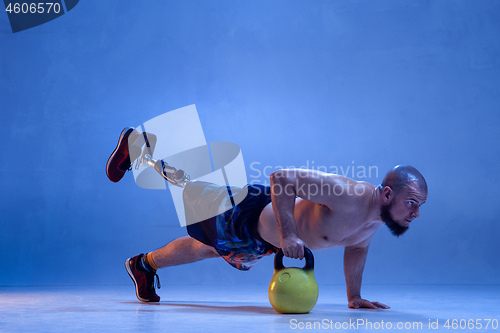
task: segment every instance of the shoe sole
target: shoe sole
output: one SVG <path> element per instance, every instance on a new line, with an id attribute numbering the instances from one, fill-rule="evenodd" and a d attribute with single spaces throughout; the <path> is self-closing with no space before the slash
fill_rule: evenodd
<path id="1" fill-rule="evenodd" d="M 123 139 L 128 132 L 130 134 L 133 130 L 133 128 L 127 127 L 128 128 L 124 128 L 121 133 L 116 147 L 108 159 L 106 166 L 106 174 L 108 178 L 109 179 L 114 182 L 111 178 L 108 171 L 109 170 L 109 166 L 111 162 L 111 161 L 118 150 Z M 117 182 L 121 180 L 121 178 L 117 181 L 115 182 Z"/>
<path id="2" fill-rule="evenodd" d="M 137 281 L 136 281 L 129 263 L 132 258 L 130 258 L 126 260 L 125 265 L 127 271 L 129 275 L 134 283 L 135 286 L 136 296 L 140 301 L 145 302 L 152 302 L 151 300 L 145 299 L 139 296 L 137 284 Z"/>

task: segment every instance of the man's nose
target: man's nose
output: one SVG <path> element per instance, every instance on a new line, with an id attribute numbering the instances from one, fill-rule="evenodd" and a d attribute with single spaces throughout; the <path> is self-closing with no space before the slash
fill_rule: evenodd
<path id="1" fill-rule="evenodd" d="M 413 218 L 418 218 L 420 215 L 419 211 L 419 207 L 417 207 L 415 211 L 411 214 Z"/>

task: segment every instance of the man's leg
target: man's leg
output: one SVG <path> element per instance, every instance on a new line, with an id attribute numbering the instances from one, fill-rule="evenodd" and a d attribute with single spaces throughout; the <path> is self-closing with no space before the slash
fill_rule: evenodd
<path id="1" fill-rule="evenodd" d="M 184 236 L 174 240 L 158 250 L 151 252 L 151 256 L 154 263 L 158 268 L 187 264 L 209 258 L 219 257 L 219 255 L 213 247 L 204 244 L 189 236 Z"/>
<path id="2" fill-rule="evenodd" d="M 156 293 L 154 283 L 155 276 L 159 280 L 157 276 L 156 271 L 160 268 L 185 264 L 219 256 L 215 249 L 198 241 L 190 236 L 184 236 L 174 240 L 163 247 L 159 249 L 146 254 L 140 254 L 126 260 L 125 265 L 128 272 L 135 285 L 137 298 L 144 302 L 157 302 L 161 299 Z M 160 288 L 159 282 L 158 287 Z"/>
<path id="3" fill-rule="evenodd" d="M 126 260 L 125 264 L 127 271 L 135 284 L 137 299 L 146 302 L 157 302 L 161 299 L 156 293 L 154 284 L 156 276 L 158 288 L 160 288 L 158 276 L 155 272 L 160 268 L 185 264 L 219 256 L 215 249 L 200 242 L 189 235 L 176 239 L 158 250 L 145 254 L 140 254 Z M 190 180 L 188 175 L 182 171 L 170 166 L 162 160 L 155 160 L 152 156 L 156 142 L 156 135 L 148 133 L 140 133 L 132 128 L 125 128 L 121 133 L 116 147 L 107 162 L 106 171 L 109 179 L 114 182 L 120 181 L 126 172 L 130 170 L 133 162 L 137 159 L 143 164 L 147 164 L 151 166 L 168 181 L 177 186 L 184 187 Z"/>
<path id="4" fill-rule="evenodd" d="M 145 132 L 141 133 L 127 126 L 121 133 L 116 147 L 110 156 L 106 165 L 106 172 L 109 179 L 114 182 L 118 182 L 122 179 L 126 172 L 131 170 L 133 163 L 137 158 L 140 164 L 146 164 L 151 166 L 165 179 L 172 184 L 183 188 L 190 180 L 190 176 L 183 171 L 169 165 L 164 160 L 157 160 L 152 157 L 157 139 L 155 134 Z"/>

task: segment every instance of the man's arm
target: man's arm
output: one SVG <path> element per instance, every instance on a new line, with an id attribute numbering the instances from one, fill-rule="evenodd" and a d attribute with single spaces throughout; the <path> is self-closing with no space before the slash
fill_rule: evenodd
<path id="1" fill-rule="evenodd" d="M 270 175 L 271 191 L 271 197 L 273 204 L 273 211 L 277 221 L 281 239 L 280 247 L 286 257 L 297 258 L 302 259 L 304 256 L 304 247 L 308 246 L 299 238 L 296 224 L 293 212 L 295 203 L 295 198 L 297 194 L 297 190 L 292 178 L 287 170 L 279 170 L 274 172 Z"/>
<path id="2" fill-rule="evenodd" d="M 345 247 L 344 254 L 344 272 L 346 284 L 348 302 L 348 307 L 357 309 L 360 308 L 371 308 L 375 309 L 379 308 L 389 309 L 387 305 L 377 302 L 371 302 L 361 298 L 361 289 L 362 277 L 368 251 L 369 244 L 374 235 L 373 235 L 361 242 L 353 246 Z"/>
<path id="3" fill-rule="evenodd" d="M 279 228 L 281 239 L 281 247 L 285 256 L 289 257 L 302 259 L 304 255 L 304 246 L 308 246 L 298 236 L 297 228 L 293 213 L 296 196 L 315 203 L 323 204 L 331 208 L 334 200 L 341 204 L 341 200 L 345 200 L 342 195 L 334 198 L 331 194 L 335 186 L 340 186 L 339 192 L 346 193 L 348 192 L 341 189 L 352 185 L 357 182 L 351 180 L 352 184 L 347 184 L 342 177 L 331 174 L 324 173 L 316 170 L 294 169 L 284 169 L 273 172 L 270 177 L 271 185 L 271 196 L 273 203 L 273 209 Z"/>

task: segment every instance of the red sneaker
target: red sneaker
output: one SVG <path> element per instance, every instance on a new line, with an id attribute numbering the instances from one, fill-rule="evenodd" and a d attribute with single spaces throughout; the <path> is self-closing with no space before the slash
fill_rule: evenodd
<path id="1" fill-rule="evenodd" d="M 140 266 L 140 261 L 143 255 L 144 254 L 140 254 L 126 260 L 125 266 L 129 275 L 133 281 L 135 285 L 136 295 L 139 300 L 143 302 L 160 302 L 160 297 L 156 294 L 154 284 L 155 276 L 157 279 L 157 285 L 160 290 L 161 287 L 158 275 L 147 271 Z"/>
<path id="2" fill-rule="evenodd" d="M 134 145 L 130 146 L 131 151 L 129 151 L 129 142 L 134 142 L 141 134 L 132 128 L 127 127 L 121 132 L 117 146 L 109 158 L 106 165 L 106 173 L 109 179 L 113 182 L 117 182 L 121 180 L 127 171 L 131 170 L 131 163 L 141 155 L 141 148 Z M 134 136 L 129 140 L 129 136 Z"/>

